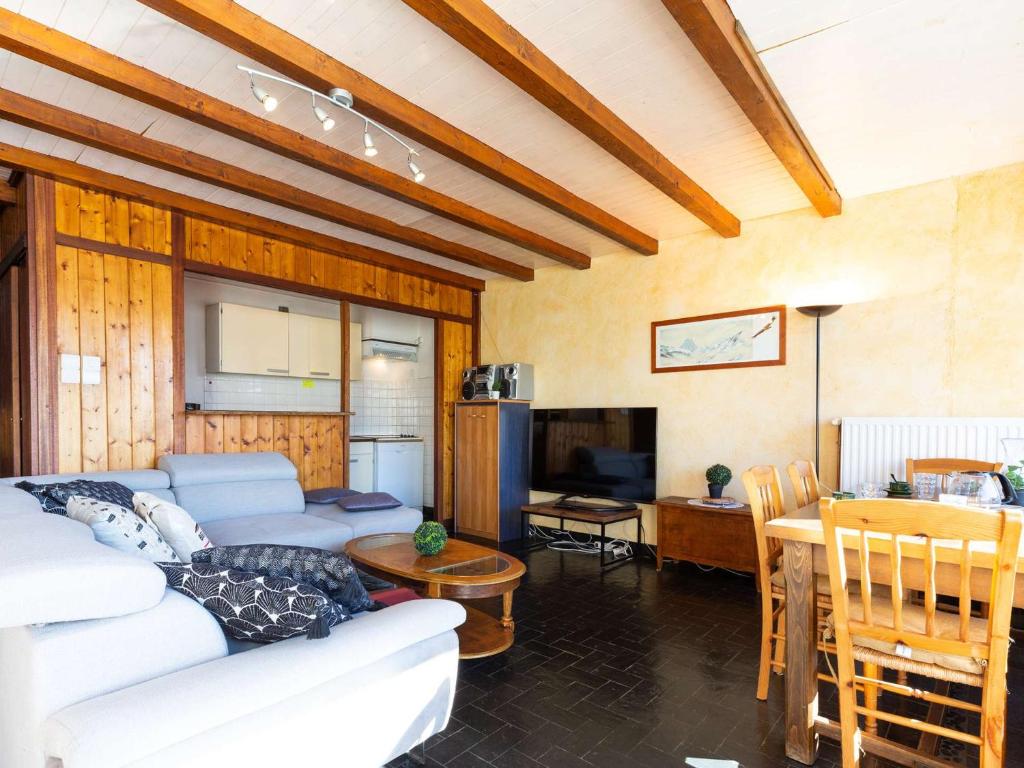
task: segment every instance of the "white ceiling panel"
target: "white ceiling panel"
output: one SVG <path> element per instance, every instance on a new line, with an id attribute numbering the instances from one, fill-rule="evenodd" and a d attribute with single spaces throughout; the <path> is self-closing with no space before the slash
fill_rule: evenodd
<path id="1" fill-rule="evenodd" d="M 859 2 L 732 0 L 738 17 L 759 48 L 765 65 L 844 196 L 854 197 L 1024 161 L 1024 101 L 1019 95 L 1024 77 L 1024 4 L 1018 0 L 867 0 Z"/>

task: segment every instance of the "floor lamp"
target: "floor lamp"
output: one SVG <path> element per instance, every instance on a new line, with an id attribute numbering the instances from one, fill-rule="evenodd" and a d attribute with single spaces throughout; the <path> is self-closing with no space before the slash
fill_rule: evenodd
<path id="1" fill-rule="evenodd" d="M 805 315 L 816 318 L 815 393 L 815 418 L 814 422 L 815 440 L 815 470 L 820 477 L 820 378 L 821 339 L 820 332 L 821 318 L 831 315 L 838 311 L 843 305 L 812 305 L 797 307 L 797 311 Z"/>

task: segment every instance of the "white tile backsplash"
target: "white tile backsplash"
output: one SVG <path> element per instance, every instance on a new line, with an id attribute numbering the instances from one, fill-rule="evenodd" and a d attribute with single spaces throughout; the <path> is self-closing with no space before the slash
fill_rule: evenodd
<path id="1" fill-rule="evenodd" d="M 247 410 L 323 412 L 340 410 L 341 396 L 341 381 L 235 374 L 206 374 L 204 381 L 204 408 L 210 410 Z"/>
<path id="2" fill-rule="evenodd" d="M 367 379 L 350 382 L 350 406 L 355 415 L 351 417 L 351 434 L 356 435 L 390 435 L 409 434 L 424 438 L 424 503 L 430 506 L 433 502 L 434 410 L 434 381 L 432 377 L 399 380 Z"/>

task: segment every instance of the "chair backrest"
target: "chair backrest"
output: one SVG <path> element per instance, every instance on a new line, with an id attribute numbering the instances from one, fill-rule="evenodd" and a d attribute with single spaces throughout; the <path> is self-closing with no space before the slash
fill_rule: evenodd
<path id="1" fill-rule="evenodd" d="M 760 465 L 749 468 L 742 476 L 742 481 L 748 496 L 752 512 L 759 564 L 763 585 L 767 585 L 773 567 L 782 554 L 782 544 L 780 540 L 766 535 L 765 527 L 767 523 L 784 514 L 784 498 L 782 492 L 780 476 L 777 468 L 771 465 Z"/>
<path id="2" fill-rule="evenodd" d="M 906 481 L 913 484 L 915 474 L 933 474 L 939 476 L 941 489 L 946 490 L 947 475 L 954 472 L 981 471 L 999 471 L 1002 465 L 998 462 L 992 462 L 969 459 L 948 458 L 908 459 L 906 461 Z"/>
<path id="3" fill-rule="evenodd" d="M 794 490 L 796 506 L 801 507 L 816 502 L 820 499 L 818 480 L 814 463 L 808 460 L 801 460 L 793 461 L 787 468 L 787 472 Z"/>
<path id="4" fill-rule="evenodd" d="M 908 500 L 836 500 L 824 498 L 820 502 L 834 609 L 837 644 L 847 645 L 852 634 L 926 651 L 976 659 L 994 659 L 1007 653 L 1014 586 L 1022 524 L 1019 510 L 992 510 Z M 923 569 L 924 615 L 923 629 L 904 625 L 904 578 L 913 568 Z M 987 595 L 979 596 L 990 605 L 985 639 L 979 639 L 970 632 L 972 585 L 976 586 L 980 574 L 972 571 L 976 567 L 990 569 L 991 577 Z M 937 565 L 943 568 L 944 592 L 956 591 L 959 598 L 957 630 L 941 632 L 936 617 Z M 872 556 L 888 560 L 891 610 L 886 605 L 885 616 L 875 616 L 872 607 Z M 855 551 L 863 610 L 861 621 L 850 618 L 846 550 Z M 936 541 L 942 541 L 944 563 L 936 563 Z M 950 557 L 950 547 L 958 556 Z M 875 573 L 885 565 L 875 565 Z"/>

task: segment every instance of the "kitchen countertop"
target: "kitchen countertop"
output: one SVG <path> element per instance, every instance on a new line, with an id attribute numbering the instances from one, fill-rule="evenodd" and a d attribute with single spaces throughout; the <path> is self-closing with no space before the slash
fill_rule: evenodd
<path id="1" fill-rule="evenodd" d="M 189 410 L 183 411 L 185 416 L 194 414 L 203 415 L 263 415 L 286 416 L 307 416 L 330 417 L 341 417 L 354 415 L 354 412 L 330 411 L 288 411 L 266 410 L 209 410 L 202 409 L 198 410 Z"/>
<path id="2" fill-rule="evenodd" d="M 380 434 L 353 434 L 348 437 L 348 442 L 423 442 L 423 438 L 412 435 Z"/>

